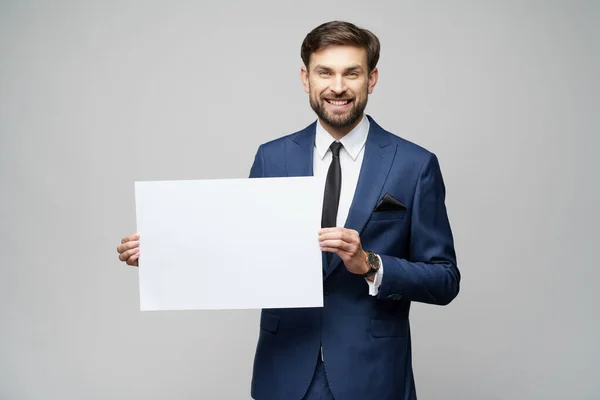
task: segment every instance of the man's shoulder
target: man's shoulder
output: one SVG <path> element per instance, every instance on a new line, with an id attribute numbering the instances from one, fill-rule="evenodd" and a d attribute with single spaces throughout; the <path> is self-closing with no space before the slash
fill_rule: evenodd
<path id="1" fill-rule="evenodd" d="M 289 134 L 273 139 L 262 144 L 261 147 L 265 150 L 275 150 L 282 149 L 285 145 L 286 142 L 290 141 L 299 142 L 305 140 L 311 139 L 311 135 L 314 135 L 315 129 L 316 121 L 309 125 L 304 128 Z"/>
<path id="2" fill-rule="evenodd" d="M 384 143 L 387 141 L 391 144 L 397 145 L 397 151 L 405 157 L 413 157 L 421 160 L 428 159 L 435 156 L 433 152 L 424 147 L 409 140 L 395 133 L 389 131 L 381 127 L 375 123 L 376 128 Z"/>

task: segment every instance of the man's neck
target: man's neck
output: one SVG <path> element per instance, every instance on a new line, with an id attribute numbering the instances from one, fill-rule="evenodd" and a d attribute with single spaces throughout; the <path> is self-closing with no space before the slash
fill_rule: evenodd
<path id="1" fill-rule="evenodd" d="M 360 123 L 364 117 L 364 113 L 360 118 L 350 126 L 338 128 L 339 127 L 333 127 L 324 121 L 319 118 L 319 122 L 324 129 L 333 137 L 337 140 L 341 139 L 354 129 Z"/>

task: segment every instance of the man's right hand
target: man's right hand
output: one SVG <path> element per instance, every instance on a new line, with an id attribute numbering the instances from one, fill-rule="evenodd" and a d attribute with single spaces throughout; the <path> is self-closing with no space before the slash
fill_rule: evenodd
<path id="1" fill-rule="evenodd" d="M 121 240 L 121 244 L 117 247 L 117 251 L 119 254 L 119 259 L 129 265 L 138 267 L 138 260 L 140 255 L 139 240 L 140 236 L 138 232 L 125 237 Z"/>

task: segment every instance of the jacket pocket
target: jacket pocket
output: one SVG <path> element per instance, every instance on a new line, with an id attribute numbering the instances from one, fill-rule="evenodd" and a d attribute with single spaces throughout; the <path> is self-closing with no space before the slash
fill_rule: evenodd
<path id="1" fill-rule="evenodd" d="M 397 219 L 404 219 L 406 214 L 406 210 L 402 210 L 384 211 L 372 212 L 370 219 L 370 221 L 390 220 Z"/>
<path id="2" fill-rule="evenodd" d="M 405 337 L 407 334 L 408 325 L 406 320 L 384 320 L 372 319 L 370 328 L 372 336 L 376 338 L 381 337 Z"/>
<path id="3" fill-rule="evenodd" d="M 279 325 L 280 317 L 276 315 L 264 312 L 262 312 L 261 315 L 260 324 L 260 328 L 264 330 L 268 331 L 274 334 L 277 332 Z"/>

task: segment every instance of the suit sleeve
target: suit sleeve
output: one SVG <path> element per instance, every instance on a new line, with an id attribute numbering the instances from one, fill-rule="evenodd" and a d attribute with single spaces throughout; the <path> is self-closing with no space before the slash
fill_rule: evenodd
<path id="1" fill-rule="evenodd" d="M 440 305 L 445 305 L 451 302 L 459 293 L 460 273 L 457 266 L 452 234 L 445 205 L 445 188 L 439 164 L 435 155 L 431 154 L 421 169 L 418 179 L 413 204 L 409 252 L 409 259 L 402 259 L 384 255 L 380 255 L 385 268 L 385 272 L 378 294 L 378 299 L 415 301 Z"/>
<path id="2" fill-rule="evenodd" d="M 249 178 L 256 178 L 265 177 L 264 165 L 263 146 L 259 146 L 259 147 L 257 152 L 252 166 L 251 169 Z"/>

